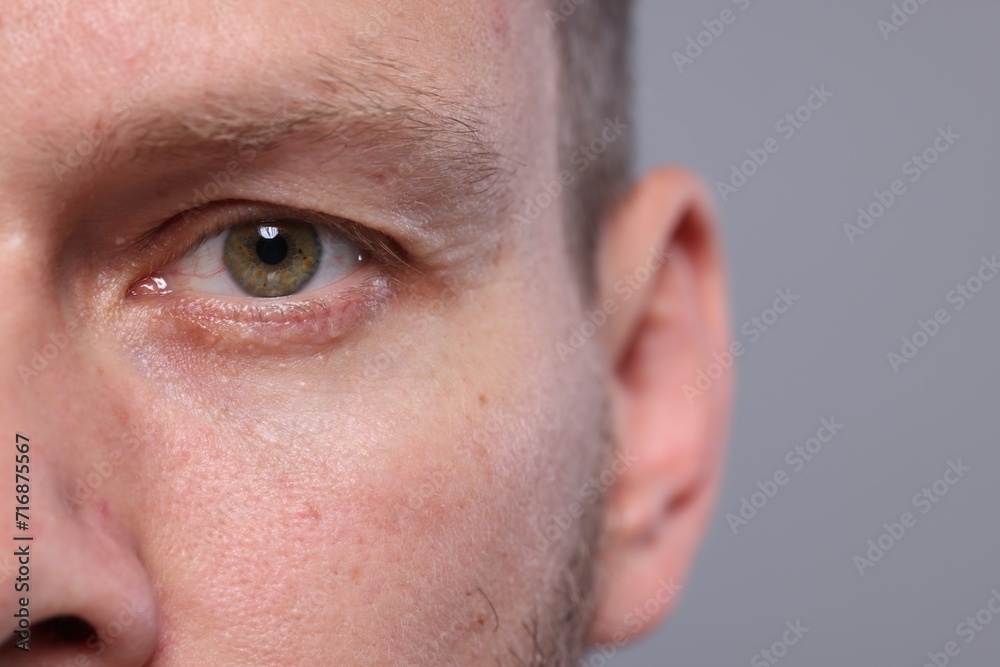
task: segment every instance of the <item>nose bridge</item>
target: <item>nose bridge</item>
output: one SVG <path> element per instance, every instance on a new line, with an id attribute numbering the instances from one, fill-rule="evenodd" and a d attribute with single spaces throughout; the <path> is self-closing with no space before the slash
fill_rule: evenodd
<path id="1" fill-rule="evenodd" d="M 56 368 L 71 361 L 74 339 L 80 334 L 80 323 L 74 318 L 66 318 L 53 282 L 51 266 L 53 253 L 46 245 L 43 222 L 39 221 L 33 234 L 25 221 L 8 207 L 0 206 L 0 284 L 2 303 L 0 311 L 0 423 L 9 428 L 19 425 L 53 424 L 52 410 L 69 388 L 57 378 Z M 0 185 L 0 199 L 4 195 Z"/>
<path id="2" fill-rule="evenodd" d="M 18 423 L 35 422 L 41 408 L 36 400 L 40 386 L 37 379 L 52 367 L 57 358 L 69 347 L 70 337 L 76 333 L 76 323 L 66 332 L 57 304 L 46 299 L 44 286 L 47 281 L 44 251 L 37 239 L 33 240 L 23 226 L 0 208 L 0 284 L 3 288 L 3 305 L 0 309 L 0 368 L 3 372 L 3 379 L 0 383 L 0 420 L 8 427 Z"/>

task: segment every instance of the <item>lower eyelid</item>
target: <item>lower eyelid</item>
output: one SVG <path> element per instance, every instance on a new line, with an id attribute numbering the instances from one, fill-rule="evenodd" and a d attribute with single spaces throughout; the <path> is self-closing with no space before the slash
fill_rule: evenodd
<path id="1" fill-rule="evenodd" d="M 253 350 L 270 351 L 327 344 L 349 333 L 360 321 L 371 315 L 391 297 L 393 281 L 389 276 L 372 271 L 362 275 L 348 287 L 339 284 L 336 293 L 324 296 L 322 289 L 300 298 L 262 299 L 233 299 L 211 295 L 165 295 L 133 297 L 132 302 L 154 310 L 153 319 L 157 322 L 156 335 L 171 337 L 218 351 L 226 349 L 243 352 Z"/>

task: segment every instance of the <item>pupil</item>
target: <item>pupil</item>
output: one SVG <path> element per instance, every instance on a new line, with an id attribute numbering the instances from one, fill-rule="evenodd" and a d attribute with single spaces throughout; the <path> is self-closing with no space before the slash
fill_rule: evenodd
<path id="1" fill-rule="evenodd" d="M 272 238 L 258 238 L 256 245 L 256 251 L 260 259 L 265 263 L 271 265 L 275 265 L 281 263 L 286 257 L 288 253 L 288 246 L 286 241 L 280 234 Z"/>

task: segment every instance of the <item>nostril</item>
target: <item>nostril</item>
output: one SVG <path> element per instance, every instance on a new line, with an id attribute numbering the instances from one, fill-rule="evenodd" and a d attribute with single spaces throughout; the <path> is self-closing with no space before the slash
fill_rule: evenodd
<path id="1" fill-rule="evenodd" d="M 36 643 L 51 645 L 82 644 L 97 633 L 90 624 L 76 616 L 62 616 L 47 620 L 32 627 L 32 643 Z"/>
<path id="2" fill-rule="evenodd" d="M 52 618 L 31 626 L 30 645 L 30 654 L 17 645 L 24 639 L 16 636 L 9 638 L 0 647 L 0 665 L 52 664 L 67 665 L 94 665 L 85 653 L 96 634 L 93 626 L 77 616 L 65 615 Z"/>

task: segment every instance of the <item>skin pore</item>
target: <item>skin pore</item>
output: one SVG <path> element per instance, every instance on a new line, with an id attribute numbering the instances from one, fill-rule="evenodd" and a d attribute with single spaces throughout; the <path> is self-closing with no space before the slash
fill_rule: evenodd
<path id="1" fill-rule="evenodd" d="M 31 438 L 31 653 L 0 647 L 4 665 L 573 665 L 588 642 L 618 645 L 653 628 L 673 602 L 633 620 L 663 579 L 682 581 L 712 507 L 728 405 L 729 379 L 723 377 L 697 405 L 689 406 L 680 389 L 727 339 L 724 284 L 707 196 L 684 172 L 661 170 L 641 182 L 609 216 L 598 259 L 596 294 L 585 294 L 566 240 L 559 198 L 531 224 L 516 223 L 514 213 L 560 174 L 557 46 L 541 0 L 360 0 L 46 3 L 13 0 L 0 20 L 0 275 L 8 288 L 3 313 L 3 424 Z M 357 242 L 365 257 L 355 268 L 297 294 L 270 299 L 212 293 L 192 282 L 189 254 L 230 225 L 283 217 L 300 219 Z M 11 637 L 20 598 L 1 568 L 0 632 Z M 578 347 L 571 336 L 602 307 L 609 317 Z M 14 477 L 14 455 L 3 457 L 3 476 Z M 0 510 L 15 512 L 6 492 Z"/>

